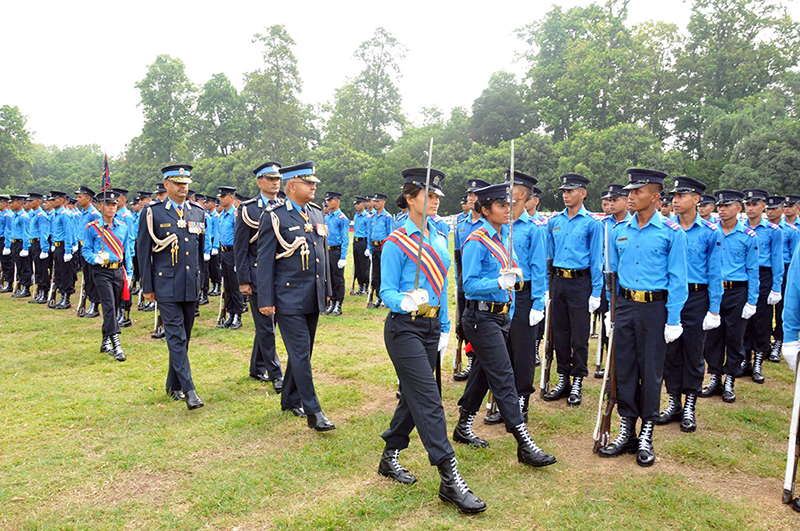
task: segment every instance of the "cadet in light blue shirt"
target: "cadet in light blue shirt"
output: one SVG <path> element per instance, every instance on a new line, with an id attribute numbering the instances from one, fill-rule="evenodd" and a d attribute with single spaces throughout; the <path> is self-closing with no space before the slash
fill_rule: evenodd
<path id="1" fill-rule="evenodd" d="M 783 218 L 783 214 L 791 200 L 791 196 L 770 196 L 767 200 L 767 217 L 770 222 L 778 225 L 781 229 L 783 236 L 783 253 L 784 273 L 781 296 L 785 298 L 785 292 L 788 268 L 795 250 L 800 242 L 800 228 Z M 782 315 L 784 306 L 782 298 L 774 307 L 774 327 L 771 332 L 775 340 L 769 355 L 769 361 L 779 363 L 783 337 L 783 326 Z"/>
<path id="2" fill-rule="evenodd" d="M 653 429 L 655 421 L 659 419 L 661 389 L 667 345 L 682 336 L 681 313 L 688 294 L 686 251 L 687 243 L 686 235 L 678 224 L 662 216 L 656 209 L 667 173 L 646 169 L 628 169 L 629 183 L 625 188 L 630 191 L 628 204 L 634 215 L 615 230 L 609 251 L 610 270 L 618 275 L 618 294 L 614 329 L 616 362 L 618 410 L 622 420 L 620 435 L 610 444 L 600 449 L 601 457 L 612 457 L 637 450 L 637 464 L 646 467 L 654 465 Z M 640 434 L 637 441 L 635 428 L 637 417 L 642 419 Z"/>
<path id="3" fill-rule="evenodd" d="M 587 210 L 584 205 L 589 179 L 579 174 L 566 174 L 560 178 L 562 197 L 566 208 L 547 222 L 549 255 L 552 259 L 554 278 L 552 284 L 551 303 L 553 339 L 557 361 L 558 383 L 542 397 L 546 402 L 567 398 L 568 405 L 579 406 L 582 399 L 582 381 L 588 374 L 588 348 L 591 314 L 600 307 L 602 284 L 602 250 L 603 240 L 602 225 Z"/>
<path id="4" fill-rule="evenodd" d="M 708 331 L 706 336 L 705 357 L 711 377 L 700 396 L 708 397 L 721 394 L 725 402 L 734 402 L 736 398 L 734 387 L 735 378 L 741 375 L 743 370 L 742 363 L 744 359 L 743 340 L 746 321 L 755 314 L 759 293 L 758 237 L 755 232 L 737 220 L 744 201 L 744 193 L 736 190 L 720 190 L 713 193 L 717 199 L 722 237 L 722 276 L 724 292 L 720 308 L 721 326 Z M 720 380 L 723 373 L 725 377 L 724 383 Z"/>
<path id="5" fill-rule="evenodd" d="M 353 255 L 355 270 L 355 277 L 358 282 L 359 288 L 356 294 L 361 295 L 367 294 L 369 282 L 369 261 L 368 257 L 369 251 L 369 219 L 366 207 L 366 198 L 357 196 L 354 200 L 356 211 L 353 222 Z"/>
<path id="6" fill-rule="evenodd" d="M 379 193 L 374 195 L 374 203 L 376 210 L 370 219 L 370 244 L 371 242 L 370 254 L 372 258 L 372 289 L 374 293 L 380 293 L 381 263 L 381 252 L 383 240 L 392 232 L 393 228 L 394 219 L 391 214 L 384 209 L 387 195 Z M 374 302 L 373 307 L 378 308 L 382 303 L 380 297 Z"/>
<path id="7" fill-rule="evenodd" d="M 28 202 L 31 208 L 28 213 L 30 218 L 28 233 L 30 241 L 30 258 L 33 265 L 37 294 L 29 303 L 46 304 L 50 283 L 50 277 L 48 260 L 50 249 L 49 241 L 50 225 L 48 216 L 41 206 L 43 195 L 38 193 L 28 193 Z"/>
<path id="8" fill-rule="evenodd" d="M 30 241 L 29 232 L 30 218 L 23 206 L 23 202 L 27 197 L 11 195 L 11 209 L 14 213 L 11 222 L 10 228 L 7 232 L 3 252 L 12 256 L 14 265 L 16 266 L 17 278 L 20 288 L 17 292 L 11 295 L 16 298 L 26 298 L 30 296 L 31 274 L 31 259 L 29 255 Z"/>
<path id="9" fill-rule="evenodd" d="M 751 374 L 755 383 L 763 383 L 762 363 L 769 354 L 771 338 L 774 305 L 780 302 L 784 274 L 783 253 L 783 232 L 779 225 L 767 221 L 763 216 L 766 206 L 768 194 L 764 189 L 744 189 L 746 216 L 745 226 L 755 232 L 758 237 L 759 265 L 759 294 L 756 306 L 756 313 L 746 324 L 743 345 L 745 356 L 743 368 L 743 375 Z M 751 367 L 751 356 L 755 359 Z"/>
<path id="10" fill-rule="evenodd" d="M 0 254 L 0 266 L 2 277 L 2 283 L 0 286 L 0 293 L 6 293 L 12 291 L 13 271 L 13 260 L 11 255 L 10 246 L 6 252 L 5 242 L 8 237 L 10 240 L 11 221 L 13 217 L 13 212 L 9 206 L 10 197 L 6 195 L 0 195 Z"/>
<path id="11" fill-rule="evenodd" d="M 341 193 L 329 190 L 326 195 L 329 211 L 324 220 L 329 232 L 327 239 L 329 265 L 331 273 L 332 294 L 325 313 L 337 316 L 341 315 L 345 289 L 345 280 L 344 269 L 346 265 L 346 258 L 349 245 L 349 235 L 350 221 L 340 209 Z"/>

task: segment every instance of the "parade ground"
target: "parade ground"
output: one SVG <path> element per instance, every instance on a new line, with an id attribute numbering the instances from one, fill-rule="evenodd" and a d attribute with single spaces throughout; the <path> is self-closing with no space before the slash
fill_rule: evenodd
<path id="1" fill-rule="evenodd" d="M 319 400 L 337 430 L 316 434 L 300 419 L 281 411 L 279 398 L 268 384 L 249 379 L 248 366 L 253 337 L 252 316 L 244 316 L 245 326 L 239 331 L 215 330 L 218 299 L 213 297 L 195 322 L 190 352 L 194 381 L 207 406 L 194 412 L 164 394 L 168 350 L 163 340 L 152 340 L 153 314 L 132 311 L 133 327 L 123 329 L 122 339 L 128 359 L 123 364 L 100 352 L 100 319 L 77 319 L 74 310 L 55 311 L 2 295 L 0 301 L 0 528 L 6 530 L 212 529 L 216 530 L 433 529 L 747 529 L 798 530 L 800 516 L 780 503 L 786 457 L 793 375 L 785 363 L 765 365 L 766 385 L 757 385 L 745 377 L 737 381 L 737 403 L 724 405 L 719 397 L 698 401 L 698 432 L 684 435 L 676 424 L 655 428 L 656 464 L 651 468 L 638 468 L 633 455 L 603 460 L 592 453 L 592 439 L 601 380 L 588 379 L 581 407 L 568 409 L 564 400 L 545 404 L 538 395 L 532 402 L 529 428 L 538 445 L 558 458 L 557 465 L 537 470 L 517 463 L 515 440 L 501 427 L 476 422 L 476 433 L 491 442 L 486 450 L 456 445 L 459 466 L 470 487 L 489 505 L 486 513 L 468 518 L 437 499 L 439 479 L 415 433 L 402 461 L 420 480 L 407 488 L 378 475 L 377 466 L 384 444 L 379 434 L 388 426 L 395 404 L 396 378 L 383 344 L 383 322 L 387 310 L 366 310 L 366 297 L 346 296 L 343 317 L 321 316 L 312 362 Z M 450 432 L 456 423 L 463 384 L 452 381 L 453 338 L 443 363 L 443 399 Z M 279 338 L 278 351 L 285 368 L 286 353 Z M 590 366 L 593 362 L 595 340 L 590 342 Z M 346 268 L 349 292 L 352 266 Z"/>

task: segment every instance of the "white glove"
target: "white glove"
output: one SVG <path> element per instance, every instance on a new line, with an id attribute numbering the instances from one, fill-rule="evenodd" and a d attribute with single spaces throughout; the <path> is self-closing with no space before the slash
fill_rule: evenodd
<path id="1" fill-rule="evenodd" d="M 544 312 L 533 309 L 530 310 L 529 317 L 529 324 L 531 327 L 536 325 L 541 322 L 544 317 Z"/>
<path id="2" fill-rule="evenodd" d="M 215 248 L 216 249 L 212 249 L 211 254 L 211 255 L 215 256 L 219 254 L 219 249 Z"/>
<path id="3" fill-rule="evenodd" d="M 5 256 L 7 256 L 11 254 L 11 249 L 9 248 L 4 248 L 2 254 Z"/>
<path id="4" fill-rule="evenodd" d="M 204 253 L 203 258 L 205 262 L 206 262 L 210 261 L 211 255 L 208 253 Z"/>
<path id="5" fill-rule="evenodd" d="M 550 301 L 550 299 L 549 290 L 546 290 L 544 294 L 544 303 L 545 309 Z"/>
<path id="6" fill-rule="evenodd" d="M 682 324 L 672 325 L 666 324 L 664 331 L 664 336 L 666 343 L 670 343 L 674 341 L 680 337 L 683 333 L 683 329 Z"/>
<path id="7" fill-rule="evenodd" d="M 44 260 L 48 258 L 49 254 L 46 252 L 41 252 L 39 256 L 40 261 L 41 260 Z"/>
<path id="8" fill-rule="evenodd" d="M 19 256 L 22 257 L 28 257 L 30 251 L 22 249 L 24 250 L 20 250 Z"/>
<path id="9" fill-rule="evenodd" d="M 504 290 L 513 288 L 515 286 L 517 277 L 514 273 L 503 273 L 498 279 L 498 283 L 500 288 Z"/>
<path id="10" fill-rule="evenodd" d="M 610 312 L 605 312 L 603 319 L 604 319 L 605 332 L 607 337 L 610 337 L 611 327 L 611 323 Z"/>
<path id="11" fill-rule="evenodd" d="M 364 255 L 365 257 L 369 257 L 371 255 L 371 251 L 368 249 L 364 251 Z"/>
<path id="12" fill-rule="evenodd" d="M 599 309 L 601 303 L 601 299 L 598 297 L 593 297 L 591 295 L 588 301 L 588 307 L 589 313 L 593 313 L 598 309 Z"/>
<path id="13" fill-rule="evenodd" d="M 440 352 L 445 349 L 446 349 L 449 341 L 449 332 L 442 332 L 441 331 L 438 345 L 438 349 L 436 349 Z"/>
<path id="14" fill-rule="evenodd" d="M 772 291 L 770 291 L 767 301 L 769 305 L 775 305 L 779 303 L 782 299 L 782 296 L 780 292 Z"/>
<path id="15" fill-rule="evenodd" d="M 721 325 L 721 316 L 718 314 L 714 314 L 709 311 L 705 316 L 702 325 L 702 329 L 707 331 L 708 330 L 715 329 Z"/>
<path id="16" fill-rule="evenodd" d="M 344 269 L 346 265 L 346 259 L 340 259 L 337 263 L 337 267 L 340 269 Z"/>
<path id="17" fill-rule="evenodd" d="M 783 343 L 782 349 L 782 353 L 784 358 L 787 362 L 792 370 L 795 371 L 797 367 L 797 362 L 798 352 L 800 349 L 800 342 L 796 341 L 791 341 L 793 342 Z"/>
<path id="18" fill-rule="evenodd" d="M 64 255 L 64 262 L 70 262 L 73 256 L 71 253 Z"/>
<path id="19" fill-rule="evenodd" d="M 425 295 L 416 300 L 410 293 L 405 293 L 403 298 L 401 302 L 401 310 L 409 312 L 414 312 L 418 310 L 420 304 L 427 303 L 428 301 L 427 291 L 424 291 Z M 421 290 L 420 294 L 423 293 Z"/>
<path id="20" fill-rule="evenodd" d="M 95 256 L 94 261 L 95 264 L 100 265 L 104 264 L 104 260 L 103 258 L 99 256 Z"/>
<path id="21" fill-rule="evenodd" d="M 742 312 L 741 317 L 746 320 L 750 318 L 755 314 L 757 309 L 756 306 L 749 303 L 746 303 L 743 308 Z"/>
<path id="22" fill-rule="evenodd" d="M 74 253 L 78 251 L 78 246 L 76 243 L 72 248 L 72 252 Z"/>
<path id="23" fill-rule="evenodd" d="M 50 252 L 55 252 L 55 245 L 51 245 L 50 250 Z"/>

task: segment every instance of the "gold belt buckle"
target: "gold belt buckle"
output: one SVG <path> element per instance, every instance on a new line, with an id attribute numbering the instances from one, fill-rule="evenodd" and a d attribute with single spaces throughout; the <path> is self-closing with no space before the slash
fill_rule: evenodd
<path id="1" fill-rule="evenodd" d="M 637 302 L 642 302 L 640 303 L 646 302 L 646 293 L 642 291 L 634 291 L 634 301 Z"/>
<path id="2" fill-rule="evenodd" d="M 502 304 L 502 311 L 498 313 L 500 314 L 498 315 L 503 315 L 508 313 L 509 309 L 509 305 L 506 304 Z"/>

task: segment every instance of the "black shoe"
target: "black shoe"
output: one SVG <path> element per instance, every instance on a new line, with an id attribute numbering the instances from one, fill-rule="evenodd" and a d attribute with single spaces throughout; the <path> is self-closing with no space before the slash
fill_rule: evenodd
<path id="1" fill-rule="evenodd" d="M 681 421 L 680 428 L 682 432 L 690 433 L 696 431 L 697 426 L 695 416 L 696 394 L 687 394 L 683 412 L 683 417 Z"/>
<path id="2" fill-rule="evenodd" d="M 132 326 L 132 322 L 128 316 L 124 313 L 123 314 L 123 318 L 119 323 L 122 328 L 130 327 Z"/>
<path id="3" fill-rule="evenodd" d="M 453 433 L 453 440 L 458 443 L 471 445 L 477 448 L 485 448 L 489 447 L 489 443 L 475 435 L 472 428 L 476 414 L 469 412 L 460 407 L 460 416 L 459 421 L 456 426 Z"/>
<path id="4" fill-rule="evenodd" d="M 198 300 L 198 305 L 202 306 L 203 305 L 208 305 L 210 302 L 207 295 L 203 293 Z"/>
<path id="5" fill-rule="evenodd" d="M 237 330 L 241 328 L 242 326 L 241 314 L 234 314 L 233 318 L 230 325 L 227 328 L 230 330 Z"/>
<path id="6" fill-rule="evenodd" d="M 141 310 L 141 311 L 146 312 L 150 312 L 155 311 L 155 302 L 148 302 L 145 305 Z"/>
<path id="7" fill-rule="evenodd" d="M 233 316 L 234 315 L 229 313 L 226 320 L 222 323 L 218 323 L 216 326 L 217 329 L 225 329 L 229 327 L 233 321 Z"/>
<path id="8" fill-rule="evenodd" d="M 30 287 L 24 287 L 23 289 L 16 293 L 11 296 L 14 298 L 27 298 L 31 297 Z"/>
<path id="9" fill-rule="evenodd" d="M 101 343 L 100 351 L 101 353 L 105 353 L 113 355 L 113 349 L 110 336 L 105 336 L 107 337 L 104 337 Z"/>
<path id="10" fill-rule="evenodd" d="M 583 377 L 577 377 L 577 375 L 574 379 L 573 384 L 569 392 L 569 397 L 568 395 L 567 402 L 568 406 L 580 406 L 582 399 L 582 385 Z"/>
<path id="11" fill-rule="evenodd" d="M 35 297 L 27 301 L 30 304 L 40 304 L 42 303 L 41 298 L 43 294 L 40 290 Z"/>
<path id="12" fill-rule="evenodd" d="M 281 394 L 283 385 L 283 379 L 284 378 L 280 377 L 275 379 L 272 382 L 273 390 L 274 390 L 276 394 Z"/>
<path id="13" fill-rule="evenodd" d="M 461 513 L 474 514 L 480 513 L 486 510 L 486 504 L 474 495 L 461 476 L 457 468 L 457 459 L 453 456 L 438 465 L 438 469 L 441 480 L 439 491 L 439 498 L 444 502 L 453 504 Z"/>
<path id="14" fill-rule="evenodd" d="M 800 513 L 800 497 L 796 497 L 789 503 L 790 507 L 795 511 Z"/>
<path id="15" fill-rule="evenodd" d="M 7 283 L 3 283 L 2 287 L 0 287 L 0 293 L 7 293 L 12 291 L 12 287 L 11 287 L 10 283 L 6 282 Z"/>
<path id="16" fill-rule="evenodd" d="M 386 447 L 384 450 L 379 463 L 378 471 L 380 475 L 387 477 L 399 483 L 407 485 L 413 485 L 418 479 L 398 462 L 399 450 Z"/>
<path id="17" fill-rule="evenodd" d="M 330 300 L 324 312 L 324 314 L 329 315 L 333 310 L 335 304 L 333 300 Z"/>
<path id="18" fill-rule="evenodd" d="M 603 379 L 604 377 L 604 370 L 602 367 L 601 369 L 597 369 L 594 373 L 594 378 L 597 379 Z"/>
<path id="19" fill-rule="evenodd" d="M 658 425 L 666 425 L 671 423 L 681 421 L 683 414 L 683 409 L 681 405 L 681 399 L 679 394 L 669 394 L 669 404 L 665 410 L 661 413 L 659 417 L 654 423 Z"/>
<path id="20" fill-rule="evenodd" d="M 262 382 L 266 383 L 270 383 L 271 381 L 267 374 L 256 374 L 250 373 L 250 378 Z"/>
<path id="21" fill-rule="evenodd" d="M 533 440 L 524 424 L 516 425 L 512 433 L 518 444 L 517 453 L 518 461 L 529 466 L 542 467 L 556 463 L 556 458 L 542 450 Z"/>
<path id="22" fill-rule="evenodd" d="M 290 411 L 294 416 L 302 418 L 306 418 L 307 416 L 302 406 L 291 408 L 286 408 L 282 407 L 282 411 Z"/>
<path id="23" fill-rule="evenodd" d="M 141 290 L 141 288 L 137 286 L 130 290 L 130 294 L 133 295 L 131 296 L 138 295 Z"/>
<path id="24" fill-rule="evenodd" d="M 473 356 L 467 356 L 467 367 L 461 372 L 453 375 L 453 379 L 457 381 L 465 381 L 468 379 L 473 363 Z"/>
<path id="25" fill-rule="evenodd" d="M 564 374 L 559 374 L 559 379 L 557 384 L 548 392 L 542 395 L 543 400 L 548 401 L 555 401 L 569 396 L 570 390 L 568 376 Z"/>
<path id="26" fill-rule="evenodd" d="M 637 449 L 637 438 L 635 432 L 635 427 L 636 417 L 621 417 L 620 432 L 617 438 L 608 445 L 601 448 L 597 454 L 601 457 L 615 457 L 626 454 L 636 453 Z"/>
<path id="27" fill-rule="evenodd" d="M 204 404 L 197 394 L 195 390 L 191 390 L 185 393 L 186 397 L 186 402 L 188 410 L 192 410 L 200 408 L 204 406 Z"/>
<path id="28" fill-rule="evenodd" d="M 489 425 L 493 425 L 503 423 L 502 415 L 499 410 L 493 412 L 489 412 L 485 417 L 483 422 Z"/>
<path id="29" fill-rule="evenodd" d="M 194 313 L 194 317 L 199 317 L 200 315 L 199 304 L 196 303 Z"/>
<path id="30" fill-rule="evenodd" d="M 399 400 L 402 398 L 402 392 L 400 387 L 398 384 L 398 388 L 396 392 L 396 399 Z"/>
<path id="31" fill-rule="evenodd" d="M 711 374 L 708 385 L 704 387 L 699 396 L 702 398 L 707 398 L 713 396 L 721 395 L 723 390 L 722 388 L 720 375 Z"/>
<path id="32" fill-rule="evenodd" d="M 751 361 L 752 357 L 752 351 L 745 351 L 745 356 L 741 363 L 742 376 L 752 376 L 753 373 L 753 369 Z"/>
<path id="33" fill-rule="evenodd" d="M 154 339 L 161 339 L 165 338 L 165 331 L 164 329 L 160 329 L 160 330 L 151 334 L 151 338 Z"/>
<path id="34" fill-rule="evenodd" d="M 116 361 L 122 362 L 126 361 L 126 357 L 121 346 L 119 334 L 114 334 L 110 337 L 112 349 L 111 353 Z"/>
<path id="35" fill-rule="evenodd" d="M 120 308 L 119 310 L 118 308 L 116 315 L 116 319 L 118 323 L 121 323 L 124 318 L 124 311 Z"/>
<path id="36" fill-rule="evenodd" d="M 84 313 L 83 317 L 86 318 L 95 318 L 99 316 L 99 314 L 98 307 L 96 303 L 90 303 L 89 309 Z"/>
<path id="37" fill-rule="evenodd" d="M 170 389 L 166 389 L 166 394 L 174 400 L 177 401 L 186 401 L 186 395 L 182 390 L 178 389 L 174 390 Z"/>
<path id="38" fill-rule="evenodd" d="M 330 314 L 334 316 L 341 316 L 342 314 L 342 309 L 341 302 L 337 301 L 334 305 L 332 310 Z"/>
<path id="39" fill-rule="evenodd" d="M 771 349 L 770 354 L 767 361 L 774 363 L 780 363 L 781 359 L 781 351 L 783 343 L 783 340 L 776 340 Z"/>
<path id="40" fill-rule="evenodd" d="M 209 296 L 213 296 L 215 297 L 220 295 L 220 284 L 218 283 L 213 283 L 211 289 L 208 294 Z"/>
<path id="41" fill-rule="evenodd" d="M 729 375 L 725 376 L 724 388 L 722 393 L 722 397 L 723 401 L 727 403 L 731 403 L 735 402 L 736 398 L 734 388 L 735 378 Z"/>
<path id="42" fill-rule="evenodd" d="M 653 465 L 655 461 L 655 457 L 652 439 L 654 424 L 652 421 L 643 421 L 641 432 L 638 439 L 638 448 L 636 461 L 639 466 L 644 467 L 648 467 Z"/>
<path id="43" fill-rule="evenodd" d="M 307 422 L 308 426 L 318 432 L 324 432 L 334 430 L 336 425 L 331 421 L 320 411 L 320 412 L 313 414 L 307 415 Z"/>
<path id="44" fill-rule="evenodd" d="M 764 353 L 756 352 L 754 356 L 754 360 L 752 374 L 752 379 L 755 383 L 759 384 L 763 384 L 765 380 L 763 374 L 762 369 L 764 358 Z"/>

